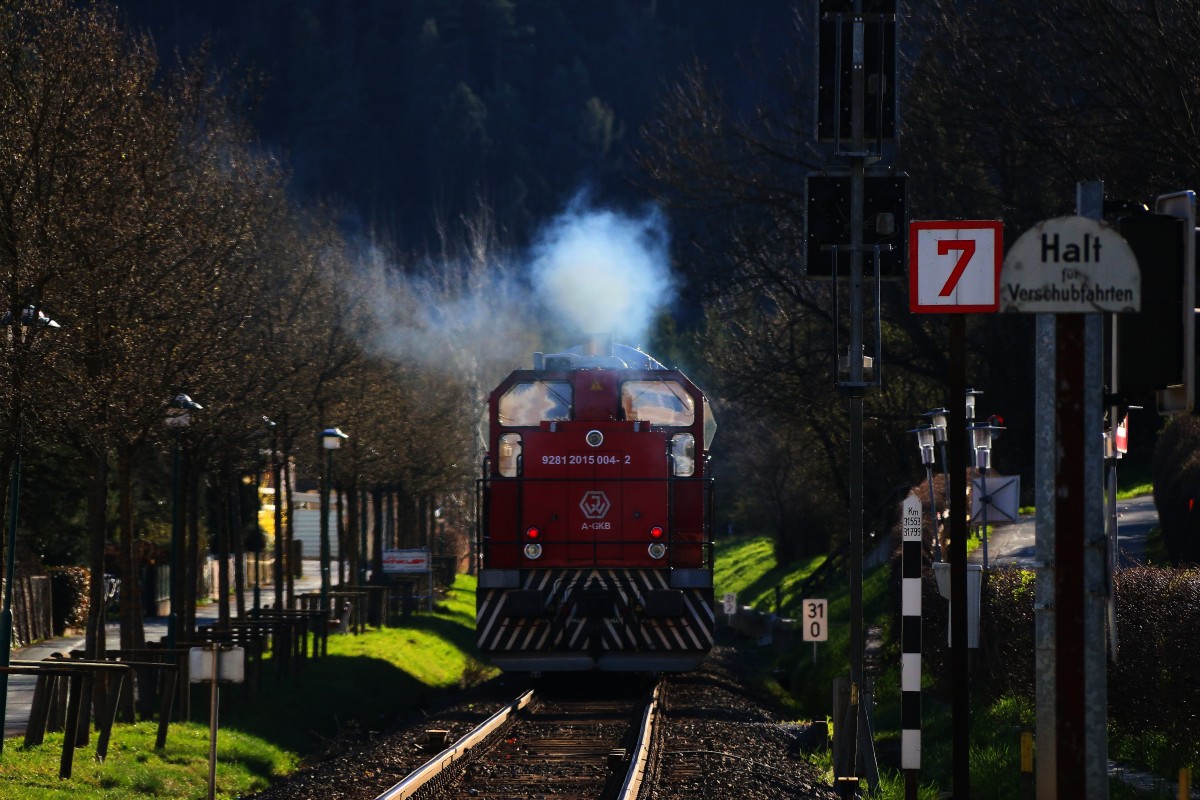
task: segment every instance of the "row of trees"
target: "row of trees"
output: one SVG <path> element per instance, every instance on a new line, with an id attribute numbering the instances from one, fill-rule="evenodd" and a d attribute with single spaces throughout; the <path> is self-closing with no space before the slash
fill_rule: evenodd
<path id="1" fill-rule="evenodd" d="M 121 647 L 142 646 L 137 557 L 147 539 L 165 543 L 172 439 L 163 421 L 170 398 L 187 391 L 204 406 L 182 438 L 187 535 L 182 572 L 187 578 L 208 548 L 200 486 L 233 486 L 244 472 L 270 462 L 273 451 L 309 475 L 316 473 L 319 429 L 337 424 L 354 435 L 338 462 L 336 480 L 347 493 L 384 486 L 410 500 L 457 491 L 473 463 L 471 434 L 459 421 L 473 376 L 408 369 L 373 349 L 384 326 L 407 322 L 380 318 L 368 298 L 388 288 L 384 268 L 351 252 L 323 211 L 304 210 L 289 200 L 285 173 L 257 144 L 226 77 L 200 56 L 173 70 L 162 70 L 150 38 L 128 33 L 106 6 L 51 0 L 29 0 L 0 10 L 0 205 L 0 286 L 9 334 L 0 357 L 0 474 L 8 475 L 18 452 L 30 453 L 23 501 L 32 524 L 21 527 L 18 549 L 53 560 L 84 551 L 92 575 L 86 649 L 92 655 L 104 651 L 103 600 L 106 555 L 115 547 L 122 585 Z M 23 326 L 29 307 L 59 323 Z"/>
<path id="2" fill-rule="evenodd" d="M 0 292 L 11 316 L 32 304 L 62 323 L 61 329 L 15 327 L 3 356 L 1 469 L 10 466 L 24 436 L 29 513 L 20 533 L 32 552 L 60 555 L 78 547 L 99 575 L 107 543 L 118 540 L 123 571 L 131 570 L 137 541 L 166 526 L 169 436 L 160 422 L 169 397 L 186 390 L 207 407 L 185 439 L 190 487 L 262 462 L 264 415 L 274 421 L 276 447 L 312 473 L 317 429 L 338 424 L 354 437 L 337 467 L 344 488 L 398 487 L 408 498 L 463 491 L 477 462 L 470 420 L 495 376 L 483 348 L 498 347 L 510 368 L 516 355 L 546 345 L 504 318 L 499 254 L 529 219 L 557 206 L 564 184 L 540 184 L 546 174 L 575 177 L 532 135 L 512 159 L 502 144 L 524 130 L 559 140 L 583 118 L 551 121 L 536 78 L 567 45 L 589 55 L 575 85 L 594 89 L 599 63 L 607 64 L 603 94 L 585 127 L 603 139 L 623 128 L 621 148 L 594 150 L 597 172 L 620 171 L 639 118 L 631 105 L 606 122 L 605 107 L 618 108 L 617 60 L 593 58 L 610 44 L 655 30 L 683 36 L 689 15 L 719 14 L 704 4 L 649 3 L 627 28 L 600 26 L 589 40 L 557 4 L 428 2 L 401 14 L 373 3 L 343 14 L 316 0 L 299 5 L 290 42 L 310 41 L 310 62 L 339 64 L 350 88 L 378 75 L 379 31 L 336 41 L 375 43 L 335 58 L 322 31 L 361 32 L 380 19 L 422 42 L 437 80 L 402 71 L 377 88 L 398 99 L 430 90 L 440 106 L 400 147 L 377 149 L 356 135 L 358 161 L 440 164 L 419 144 L 450 119 L 456 172 L 439 170 L 413 197 L 438 223 L 418 238 L 441 247 L 436 260 L 394 271 L 374 249 L 348 247 L 330 221 L 343 209 L 304 210 L 290 197 L 288 177 L 244 123 L 240 101 L 258 88 L 237 86 L 202 56 L 166 71 L 148 37 L 128 34 L 103 5 L 80 10 L 61 0 L 29 0 L 6 6 L 0 20 L 4 116 L 0 124 Z M 805 175 L 833 159 L 813 143 L 812 6 L 798 6 L 796 44 L 781 65 L 744 75 L 698 63 L 661 98 L 660 111 L 638 131 L 641 184 L 670 205 L 688 309 L 705 311 L 662 324 L 651 350 L 692 372 L 717 400 L 723 429 L 717 441 L 723 520 L 775 533 L 783 556 L 822 552 L 841 538 L 848 447 L 844 404 L 833 388 L 833 286 L 800 280 Z M 1195 14 L 1186 0 L 1142 6 L 1113 0 L 966 7 L 948 0 L 905 10 L 902 20 L 901 133 L 895 163 L 909 172 L 909 218 L 1003 218 L 1012 239 L 1033 221 L 1069 212 L 1076 180 L 1103 178 L 1114 196 L 1137 200 L 1187 186 L 1194 174 Z M 884 390 L 868 399 L 867 509 L 885 508 L 904 478 L 916 478 L 910 429 L 921 411 L 944 404 L 945 332 L 941 319 L 907 314 L 904 286 L 887 284 L 882 295 Z M 1010 429 L 996 455 L 1000 468 L 1031 474 L 1031 337 L 1028 319 L 971 320 L 970 382 L 987 391 L 983 413 L 1002 412 Z M 308 91 L 307 83 L 286 94 L 306 109 L 322 97 L 366 103 L 357 91 Z M 204 549 L 201 509 L 189 500 L 189 554 Z M 327 133 L 368 111 L 325 116 Z M 139 637 L 133 606 L 127 610 L 129 644 Z M 646 91 L 650 67 L 638 61 L 634 76 Z M 418 118 L 396 113 L 384 130 Z M 480 139 L 455 139 L 477 122 Z"/>

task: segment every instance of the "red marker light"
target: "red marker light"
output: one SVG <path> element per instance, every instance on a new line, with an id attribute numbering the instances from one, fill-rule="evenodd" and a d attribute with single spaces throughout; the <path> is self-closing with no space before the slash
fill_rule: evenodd
<path id="1" fill-rule="evenodd" d="M 532 526 L 526 530 L 526 535 L 528 539 L 535 540 L 540 537 L 540 530 L 536 526 Z"/>
<path id="2" fill-rule="evenodd" d="M 662 527 L 658 526 L 653 526 L 650 531 L 650 536 L 654 539 L 659 539 L 663 537 L 664 532 Z"/>

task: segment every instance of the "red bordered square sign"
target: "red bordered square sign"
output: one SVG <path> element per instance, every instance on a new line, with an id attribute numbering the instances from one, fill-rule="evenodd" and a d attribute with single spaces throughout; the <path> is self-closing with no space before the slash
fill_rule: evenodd
<path id="1" fill-rule="evenodd" d="M 956 221 L 915 221 L 910 223 L 909 246 L 910 311 L 917 313 L 989 313 L 999 311 L 999 282 L 1003 259 L 1003 224 L 998 221 Z"/>

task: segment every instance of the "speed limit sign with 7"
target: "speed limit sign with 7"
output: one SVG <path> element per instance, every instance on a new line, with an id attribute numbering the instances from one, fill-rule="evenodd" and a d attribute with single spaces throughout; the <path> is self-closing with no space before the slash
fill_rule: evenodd
<path id="1" fill-rule="evenodd" d="M 802 599 L 802 613 L 803 641 L 828 641 L 828 624 L 827 613 L 828 603 L 827 599 Z"/>
<path id="2" fill-rule="evenodd" d="M 915 221 L 910 223 L 909 248 L 910 310 L 916 313 L 984 313 L 999 311 L 999 276 L 1003 264 L 1002 223 L 998 221 L 957 221 Z"/>

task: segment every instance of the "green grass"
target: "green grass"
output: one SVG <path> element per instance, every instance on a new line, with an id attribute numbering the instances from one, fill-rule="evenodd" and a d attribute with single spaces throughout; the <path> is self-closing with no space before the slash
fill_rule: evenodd
<path id="1" fill-rule="evenodd" d="M 1124 488 L 1119 488 L 1117 492 L 1117 500 L 1126 500 L 1137 497 L 1152 495 L 1154 488 L 1152 483 L 1137 483 Z"/>
<path id="2" fill-rule="evenodd" d="M 1027 698 L 1004 697 L 990 704 L 975 701 L 971 710 L 971 748 L 968 754 L 972 796 L 994 800 L 1020 800 L 1033 794 L 1033 776 L 1020 772 L 1020 743 L 1022 731 L 1034 731 L 1035 709 Z M 813 595 L 825 597 L 830 601 L 829 641 L 818 644 L 814 664 L 812 644 L 802 643 L 779 660 L 780 683 L 767 687 L 795 719 L 828 719 L 832 680 L 848 673 L 849 627 L 849 586 L 843 571 L 825 586 L 812 590 Z M 718 599 L 723 592 L 736 591 L 741 603 L 773 610 L 775 586 L 794 586 L 819 565 L 819 559 L 799 565 L 778 565 L 769 538 L 744 538 L 718 544 L 715 578 Z M 953 780 L 952 716 L 950 707 L 926 691 L 923 712 L 922 762 L 918 794 L 919 800 L 936 800 L 950 790 Z M 1111 756 L 1172 779 L 1177 773 L 1178 765 L 1187 761 L 1191 750 L 1150 734 L 1126 736 L 1110 731 Z M 899 710 L 898 655 L 891 644 L 881 656 L 875 684 L 874 730 L 878 749 L 898 746 Z M 866 573 L 863 586 L 864 626 L 880 625 L 886 641 L 897 598 L 892 596 L 887 566 Z M 906 797 L 903 774 L 881 767 L 880 799 L 897 800 Z M 1117 800 L 1136 800 L 1147 796 L 1128 786 L 1113 782 L 1110 796 Z M 827 750 L 810 757 L 832 784 L 831 754 Z M 785 601 L 783 613 L 800 613 Z M 934 677 L 926 674 L 925 683 L 931 685 Z"/>
<path id="3" fill-rule="evenodd" d="M 250 695 L 237 686 L 223 688 L 218 741 L 217 797 L 232 798 L 259 791 L 272 780 L 295 769 L 305 755 L 318 751 L 324 742 L 344 733 L 378 731 L 392 720 L 423 707 L 444 693 L 487 677 L 492 671 L 473 659 L 475 578 L 461 574 L 434 614 L 415 615 L 405 627 L 374 629 L 359 635 L 338 635 L 329 638 L 328 657 L 310 662 L 276 687 L 269 662 L 265 669 L 263 690 Z M 20 739 L 8 740 L 0 765 L 0 797 L 17 800 L 55 798 L 86 800 L 129 798 L 202 798 L 207 796 L 208 753 L 207 688 L 194 687 L 192 723 L 172 723 L 164 751 L 154 751 L 155 725 L 149 722 L 114 726 L 108 759 L 102 765 L 93 761 L 94 745 L 76 750 L 71 780 L 58 779 L 62 734 L 49 735 L 44 745 L 25 750 Z"/>
<path id="4" fill-rule="evenodd" d="M 768 537 L 723 539 L 715 545 L 714 589 L 718 599 L 729 593 L 735 593 L 739 604 L 770 612 L 776 611 L 777 596 L 780 602 L 780 611 L 785 615 L 799 612 L 801 598 L 796 594 L 801 584 L 824 560 L 824 555 L 790 565 L 777 565 L 772 540 Z"/>
<path id="5" fill-rule="evenodd" d="M 155 751 L 156 723 L 145 722 L 115 727 L 106 763 L 97 763 L 94 758 L 94 735 L 90 746 L 76 751 L 71 779 L 61 781 L 58 776 L 63 737 L 62 733 L 48 735 L 44 744 L 30 749 L 21 748 L 19 739 L 7 741 L 0 767 L 0 796 L 14 800 L 90 800 L 94 798 L 203 798 L 207 796 L 209 733 L 207 723 L 172 724 L 166 748 Z M 218 731 L 216 783 L 218 797 L 233 797 L 265 789 L 271 776 L 291 771 L 298 762 L 294 754 L 238 731 L 226 728 Z"/>

